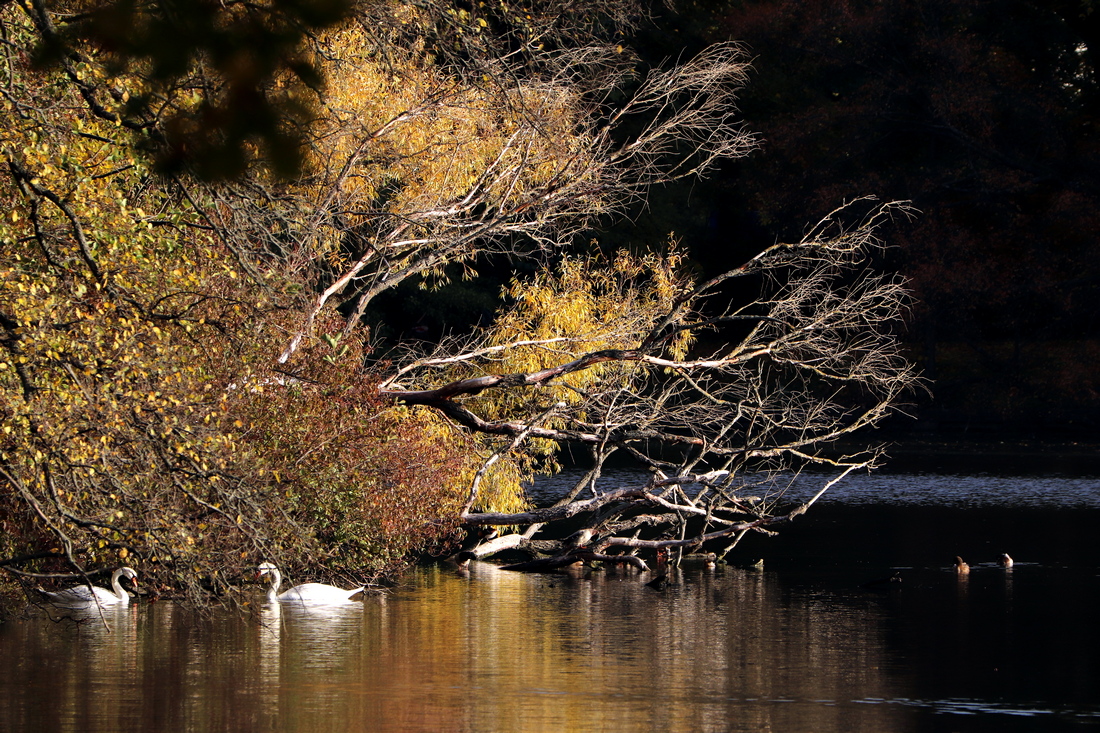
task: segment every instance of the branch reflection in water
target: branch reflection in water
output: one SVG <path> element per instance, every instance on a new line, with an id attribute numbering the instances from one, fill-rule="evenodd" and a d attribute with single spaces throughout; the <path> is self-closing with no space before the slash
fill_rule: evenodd
<path id="1" fill-rule="evenodd" d="M 509 572 L 478 562 L 465 574 L 439 567 L 416 572 L 408 585 L 386 597 L 371 597 L 363 604 L 313 609 L 261 603 L 253 619 L 224 616 L 200 619 L 167 603 L 133 607 L 107 631 L 101 624 L 60 627 L 47 621 L 18 620 L 0 632 L 0 651 L 17 664 L 0 675 L 0 728 L 105 731 L 188 729 L 318 731 L 417 730 L 746 730 L 804 728 L 857 731 L 890 729 L 897 709 L 848 703 L 866 697 L 893 698 L 900 692 L 881 657 L 881 630 L 875 609 L 850 609 L 823 596 L 791 602 L 775 578 L 764 572 L 724 567 L 683 571 L 661 592 L 646 587 L 636 573 L 616 570 L 539 577 Z"/>
<path id="2" fill-rule="evenodd" d="M 686 565 L 659 591 L 645 584 L 654 576 L 624 569 L 577 569 L 551 576 L 509 572 L 482 561 L 463 571 L 447 566 L 416 570 L 391 592 L 334 608 L 264 603 L 257 593 L 253 616 L 195 615 L 168 603 L 139 603 L 75 623 L 39 609 L 0 626 L 0 730 L 144 731 L 149 730 L 381 731 L 904 731 L 911 730 L 1028 731 L 1039 720 L 1068 729 L 1100 720 L 1100 634 L 1094 616 L 1100 602 L 1097 479 L 937 475 L 883 476 L 825 503 L 777 539 L 759 538 L 739 548 L 742 567 Z M 952 564 L 960 554 L 972 569 L 962 580 Z M 999 559 L 1006 550 L 1016 561 L 1010 570 Z M 764 570 L 746 567 L 765 554 Z M 873 504 L 876 492 L 891 501 Z"/>
<path id="3" fill-rule="evenodd" d="M 774 577 L 764 572 L 722 567 L 712 571 L 699 568 L 677 574 L 663 592 L 647 588 L 629 571 L 584 572 L 563 576 L 528 576 L 474 563 L 468 585 L 457 584 L 445 570 L 420 574 L 419 590 L 439 602 L 403 606 L 388 630 L 392 642 L 383 659 L 389 678 L 378 680 L 389 703 L 371 711 L 395 730 L 403 724 L 393 716 L 420 710 L 411 729 L 432 729 L 458 709 L 469 717 L 457 730 L 482 730 L 481 723 L 492 720 L 492 730 L 885 730 L 892 729 L 889 710 L 855 709 L 846 702 L 864 695 L 891 697 L 898 691 L 881 657 L 881 628 L 874 610 L 847 608 L 824 595 L 791 603 Z M 418 655 L 401 654 L 400 649 L 418 649 Z"/>

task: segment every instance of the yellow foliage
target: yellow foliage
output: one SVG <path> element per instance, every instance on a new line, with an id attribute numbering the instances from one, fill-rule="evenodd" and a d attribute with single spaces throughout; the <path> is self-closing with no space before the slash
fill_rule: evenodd
<path id="1" fill-rule="evenodd" d="M 429 411 L 366 413 L 366 407 L 306 400 L 317 415 L 332 415 L 309 435 L 280 434 L 288 412 L 265 409 L 266 425 L 256 423 L 245 408 L 256 401 L 278 404 L 294 384 L 270 369 L 289 319 L 281 294 L 301 285 L 272 270 L 261 284 L 242 271 L 240 258 L 210 233 L 208 222 L 175 188 L 152 176 L 140 152 L 141 136 L 92 115 L 76 90 L 59 75 L 32 76 L 27 69 L 15 67 L 5 124 L 0 129 L 0 152 L 8 164 L 0 181 L 0 444 L 0 518 L 7 530 L 0 546 L 3 557 L 71 543 L 85 566 L 128 560 L 147 576 L 164 567 L 163 583 L 197 589 L 202 577 L 255 562 L 259 546 L 281 550 L 288 567 L 312 559 L 337 564 L 344 547 L 319 528 L 332 524 L 324 511 L 286 523 L 286 497 L 346 495 L 371 527 L 348 543 L 365 542 L 378 555 L 360 568 L 391 566 L 419 543 L 435 537 L 434 521 L 456 515 L 479 460 L 468 439 Z M 329 467 L 319 446 L 338 445 L 346 418 L 380 425 L 369 446 L 381 458 L 360 465 L 353 450 Z M 325 358 L 352 366 L 350 372 L 333 369 L 326 378 L 362 381 L 362 358 L 334 349 Z M 11 6 L 0 10 L 9 38 L 31 39 L 21 15 Z M 364 466 L 382 466 L 390 482 L 363 481 Z M 311 476 L 294 470 L 311 457 L 326 469 Z M 274 438 L 261 449 L 248 438 L 262 429 Z M 403 447 L 415 444 L 423 449 L 420 461 Z M 97 76 L 103 71 L 86 63 L 80 73 Z M 489 479 L 489 497 L 504 479 Z M 361 525 L 348 524 L 342 538 Z"/>
<path id="2" fill-rule="evenodd" d="M 402 221 L 401 240 L 416 240 L 475 196 L 489 208 L 512 207 L 583 157 L 588 141 L 578 130 L 579 102 L 565 86 L 524 80 L 508 91 L 491 85 L 474 86 L 445 75 L 421 49 L 386 48 L 384 57 L 371 34 L 352 24 L 321 39 L 327 83 L 323 114 L 315 129 L 315 145 L 308 158 L 313 172 L 296 190 L 323 209 L 332 205 L 340 211 L 339 223 L 325 223 L 313 234 L 316 252 L 333 255 L 344 231 L 375 222 L 379 214 L 394 214 Z M 412 16 L 420 11 L 404 6 L 404 15 Z"/>
<path id="3" fill-rule="evenodd" d="M 680 271 L 682 256 L 674 248 L 667 254 L 638 256 L 620 251 L 610 263 L 597 256 L 564 258 L 556 271 L 545 271 L 528 280 L 514 280 L 505 293 L 515 304 L 490 327 L 489 344 L 503 347 L 486 368 L 493 373 L 530 373 L 565 364 L 586 354 L 607 350 L 627 350 L 637 347 L 689 284 Z M 584 393 L 603 383 L 622 383 L 638 369 L 632 362 L 609 361 L 561 376 L 536 397 L 543 403 L 581 404 L 585 399 Z M 505 394 L 491 393 L 475 398 L 480 415 L 499 419 L 517 409 L 529 410 L 534 395 L 514 390 Z M 664 348 L 673 359 L 683 358 L 692 344 L 692 333 L 686 330 L 676 334 Z M 454 379 L 474 375 L 469 366 L 454 373 Z M 553 445 L 543 445 L 544 451 L 552 451 Z"/>

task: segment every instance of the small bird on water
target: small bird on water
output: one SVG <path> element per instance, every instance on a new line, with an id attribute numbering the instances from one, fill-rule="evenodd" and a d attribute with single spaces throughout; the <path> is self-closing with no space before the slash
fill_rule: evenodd
<path id="1" fill-rule="evenodd" d="M 902 582 L 902 577 L 900 571 L 894 571 L 891 575 L 874 579 L 863 583 L 861 587 L 871 589 L 886 588 Z"/>
<path id="2" fill-rule="evenodd" d="M 959 556 L 957 556 L 955 566 L 956 571 L 959 576 L 964 576 L 969 574 L 970 568 L 968 564 Z"/>
<path id="3" fill-rule="evenodd" d="M 1002 553 L 1000 560 L 1000 564 L 1004 569 L 1009 569 L 1013 567 L 1014 563 L 1013 559 L 1006 553 Z"/>
<path id="4" fill-rule="evenodd" d="M 662 573 L 644 584 L 652 590 L 663 591 L 669 584 L 667 576 L 667 573 Z"/>
<path id="5" fill-rule="evenodd" d="M 477 559 L 477 556 L 473 551 L 463 550 L 447 559 L 459 569 L 468 569 L 471 560 Z"/>

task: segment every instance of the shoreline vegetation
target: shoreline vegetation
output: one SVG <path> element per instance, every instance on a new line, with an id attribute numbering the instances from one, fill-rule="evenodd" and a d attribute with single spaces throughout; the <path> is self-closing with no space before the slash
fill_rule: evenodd
<path id="1" fill-rule="evenodd" d="M 891 271 L 892 234 L 917 216 L 909 202 L 845 192 L 821 212 L 798 216 L 796 237 L 729 238 L 701 264 L 699 243 L 681 241 L 674 230 L 636 241 L 611 232 L 645 210 L 652 196 L 714 176 L 761 147 L 737 108 L 751 78 L 750 51 L 727 38 L 656 62 L 630 44 L 654 18 L 642 0 L 579 0 L 565 14 L 557 4 L 403 2 L 210 4 L 182 13 L 172 4 L 63 0 L 0 6 L 3 125 L 0 158 L 0 605 L 130 565 L 151 595 L 178 597 L 193 605 L 240 605 L 242 583 L 259 561 L 272 561 L 290 577 L 354 586 L 383 582 L 421 555 L 465 551 L 481 559 L 520 550 L 558 566 L 580 557 L 619 557 L 636 565 L 675 563 L 702 547 L 723 557 L 750 533 L 774 534 L 852 472 L 875 469 L 902 446 L 907 403 L 923 404 L 932 379 L 943 380 L 949 404 L 974 405 L 1017 417 L 1038 403 L 968 391 L 966 348 L 931 349 L 924 368 L 903 337 L 915 304 L 905 278 Z M 585 461 L 586 472 L 548 506 L 531 507 L 522 487 L 565 459 Z M 819 492 L 797 507 L 783 507 L 761 477 L 821 469 Z M 637 485 L 600 490 L 603 467 L 625 459 L 642 469 Z M 471 301 L 430 313 L 418 305 L 458 283 Z M 1038 353 L 1017 343 L 992 351 L 1035 374 Z M 1049 383 L 1079 386 L 1070 369 Z"/>

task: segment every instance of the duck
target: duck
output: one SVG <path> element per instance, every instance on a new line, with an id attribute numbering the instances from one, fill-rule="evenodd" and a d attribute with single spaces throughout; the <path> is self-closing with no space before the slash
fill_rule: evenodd
<path id="1" fill-rule="evenodd" d="M 900 571 L 895 570 L 891 575 L 883 577 L 876 578 L 863 583 L 861 587 L 870 589 L 887 588 L 902 582 L 902 577 Z"/>
<path id="2" fill-rule="evenodd" d="M 50 603 L 58 607 L 77 608 L 95 606 L 128 606 L 130 601 L 129 595 L 121 586 L 120 579 L 125 576 L 136 584 L 137 574 L 132 568 L 122 567 L 113 571 L 111 581 L 111 591 L 97 586 L 80 585 L 54 592 L 41 591 Z"/>
<path id="3" fill-rule="evenodd" d="M 281 573 L 272 562 L 263 562 L 258 567 L 257 577 L 262 577 L 266 575 L 271 576 L 266 596 L 267 603 L 296 603 L 314 605 L 331 605 L 349 602 L 352 596 L 365 590 L 365 585 L 352 589 L 343 589 L 330 585 L 318 583 L 307 583 L 295 586 L 280 594 L 278 590 L 282 580 Z"/>
<path id="4" fill-rule="evenodd" d="M 1003 568 L 1008 569 L 1012 568 L 1014 564 L 1014 560 L 1006 553 L 1002 553 L 1000 559 L 1000 564 Z"/>
<path id="5" fill-rule="evenodd" d="M 956 571 L 959 576 L 964 576 L 969 574 L 970 570 L 969 566 L 961 557 L 957 556 L 955 566 Z"/>
<path id="6" fill-rule="evenodd" d="M 476 553 L 468 550 L 463 550 L 447 559 L 448 561 L 461 570 L 465 570 L 469 568 L 470 562 L 477 559 Z"/>

